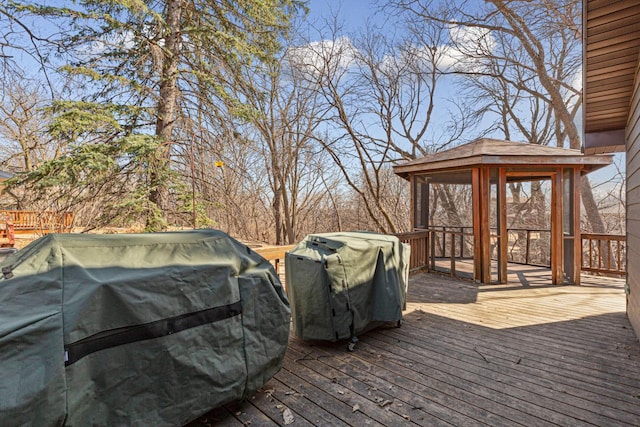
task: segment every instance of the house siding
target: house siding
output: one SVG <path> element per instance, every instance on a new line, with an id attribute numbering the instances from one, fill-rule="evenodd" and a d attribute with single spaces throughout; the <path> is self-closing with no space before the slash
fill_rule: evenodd
<path id="1" fill-rule="evenodd" d="M 635 267 L 640 259 L 640 66 L 636 70 L 634 87 L 626 129 L 626 153 L 627 193 L 626 197 L 627 235 L 627 284 L 628 288 L 627 305 L 627 311 L 629 319 L 637 336 L 640 337 L 640 268 Z"/>

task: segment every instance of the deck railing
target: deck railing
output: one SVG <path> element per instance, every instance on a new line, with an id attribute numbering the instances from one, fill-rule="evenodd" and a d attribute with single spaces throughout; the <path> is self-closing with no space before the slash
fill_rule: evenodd
<path id="1" fill-rule="evenodd" d="M 473 238 L 473 233 L 464 231 L 472 227 L 444 227 L 440 226 L 411 232 L 396 234 L 402 243 L 408 243 L 411 247 L 410 266 L 410 270 L 424 269 L 435 270 L 436 266 L 435 262 L 437 258 L 448 258 L 450 265 L 450 275 L 456 275 L 456 261 L 460 259 L 468 258 L 472 257 L 472 246 L 469 245 Z"/>
<path id="2" fill-rule="evenodd" d="M 435 270 L 435 259 L 441 259 L 449 260 L 451 275 L 456 275 L 456 260 L 469 259 L 473 258 L 473 238 L 472 227 L 468 226 L 459 227 L 437 226 L 427 229 L 421 229 L 410 232 L 395 234 L 403 242 L 411 245 L 410 270 L 422 269 Z M 582 233 L 582 271 L 606 275 L 622 276 L 626 274 L 626 240 L 625 235 Z M 508 262 L 530 265 L 550 267 L 550 229 L 509 228 Z M 492 229 L 492 241 L 496 242 L 497 236 Z M 494 249 L 496 245 L 492 245 L 492 255 L 495 259 Z"/>
<path id="3" fill-rule="evenodd" d="M 585 271 L 600 274 L 610 274 L 624 276 L 626 275 L 626 236 L 624 235 L 589 233 L 582 233 L 583 256 L 582 257 L 582 270 Z"/>
<path id="4" fill-rule="evenodd" d="M 284 274 L 281 270 L 281 267 L 284 261 L 286 252 L 292 250 L 296 245 L 285 245 L 287 246 L 261 247 L 252 248 L 255 252 L 259 254 L 270 262 L 274 267 L 277 275 L 282 279 Z"/>
<path id="5" fill-rule="evenodd" d="M 429 254 L 431 253 L 429 249 L 429 240 L 430 232 L 426 230 L 412 232 L 400 233 L 396 235 L 402 243 L 409 244 L 411 249 L 410 254 L 410 270 L 415 270 L 427 267 L 429 260 Z"/>
<path id="6" fill-rule="evenodd" d="M 32 233 L 41 234 L 41 235 L 55 232 L 60 233 L 71 232 L 74 217 L 72 212 L 61 212 L 63 213 L 48 211 L 20 210 L 0 210 L 0 221 L 5 223 L 10 221 L 16 234 Z"/>

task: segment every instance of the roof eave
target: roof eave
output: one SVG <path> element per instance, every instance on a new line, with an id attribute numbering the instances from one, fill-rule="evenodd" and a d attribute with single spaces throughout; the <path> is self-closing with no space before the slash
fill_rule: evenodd
<path id="1" fill-rule="evenodd" d="M 456 170 L 469 170 L 476 167 L 489 166 L 511 167 L 516 166 L 532 170 L 547 167 L 574 167 L 578 166 L 587 173 L 612 164 L 612 156 L 607 154 L 593 156 L 562 156 L 542 158 L 538 156 L 497 156 L 485 155 L 459 159 L 419 163 L 414 163 L 407 165 L 397 165 L 393 167 L 394 173 L 402 178 L 407 179 L 413 174 L 435 173 Z"/>

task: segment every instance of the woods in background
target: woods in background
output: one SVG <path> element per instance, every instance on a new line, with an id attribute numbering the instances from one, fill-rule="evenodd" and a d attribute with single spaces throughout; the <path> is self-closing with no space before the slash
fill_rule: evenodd
<path id="1" fill-rule="evenodd" d="M 61 6 L 15 2 L 0 6 L 0 88 L 0 169 L 16 173 L 3 195 L 4 207 L 75 212 L 76 225 L 84 229 L 136 226 L 150 231 L 176 227 L 217 227 L 238 238 L 280 244 L 295 243 L 308 233 L 340 230 L 407 231 L 409 227 L 409 186 L 393 174 L 391 166 L 485 136 L 570 148 L 580 148 L 580 132 L 576 122 L 581 106 L 581 1 L 575 0 L 489 2 L 392 0 L 377 3 L 383 20 L 359 32 L 348 32 L 336 17 L 319 22 L 308 19 L 304 2 L 293 0 L 141 0 L 102 2 L 60 2 Z M 604 184 L 592 191 L 588 180 L 583 183 L 585 230 L 620 232 L 624 221 L 622 173 L 615 184 Z M 450 217 L 463 216 L 464 203 L 444 203 L 466 198 L 453 188 L 441 188 L 438 196 Z M 511 197 L 520 204 L 541 199 L 535 184 L 527 191 L 511 185 Z"/>

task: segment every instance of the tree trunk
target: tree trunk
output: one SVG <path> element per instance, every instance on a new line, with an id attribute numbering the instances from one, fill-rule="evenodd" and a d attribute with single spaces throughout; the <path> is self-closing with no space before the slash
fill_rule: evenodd
<path id="1" fill-rule="evenodd" d="M 569 141 L 569 148 L 581 150 L 581 141 L 579 132 L 563 98 L 559 88 L 547 71 L 545 61 L 544 49 L 538 40 L 532 35 L 523 19 L 514 10 L 510 8 L 504 0 L 490 0 L 509 23 L 515 36 L 519 39 L 530 57 L 536 69 L 539 80 L 550 96 L 557 117 L 562 123 Z M 597 208 L 588 177 L 583 177 L 581 183 L 581 195 L 589 223 L 594 231 L 599 230 L 604 230 L 604 225 Z M 560 146 L 563 141 L 559 141 Z"/>
<path id="2" fill-rule="evenodd" d="M 273 205 L 272 203 L 275 225 L 275 234 L 276 240 L 275 245 L 283 245 L 283 227 L 281 207 L 282 189 L 277 182 L 276 184 L 275 182 L 276 188 L 274 192 Z"/>
<path id="3" fill-rule="evenodd" d="M 181 45 L 181 24 L 183 5 L 183 0 L 168 0 L 165 23 L 167 28 L 167 34 L 165 38 L 162 72 L 160 79 L 159 96 L 157 104 L 157 113 L 155 134 L 162 143 L 156 153 L 152 163 L 152 169 L 150 175 L 152 189 L 148 198 L 161 212 L 163 223 L 166 218 L 166 213 L 169 207 L 169 192 L 167 182 L 167 174 L 169 167 L 173 129 L 176 117 L 176 103 L 178 94 L 177 83 L 177 76 Z M 150 228 L 166 228 L 166 223 L 159 226 L 157 223 Z"/>
<path id="4" fill-rule="evenodd" d="M 606 232 L 604 224 L 598 210 L 598 208 L 593 195 L 591 186 L 587 177 L 583 176 L 580 183 L 582 200 L 587 218 L 593 233 L 604 233 Z"/>

